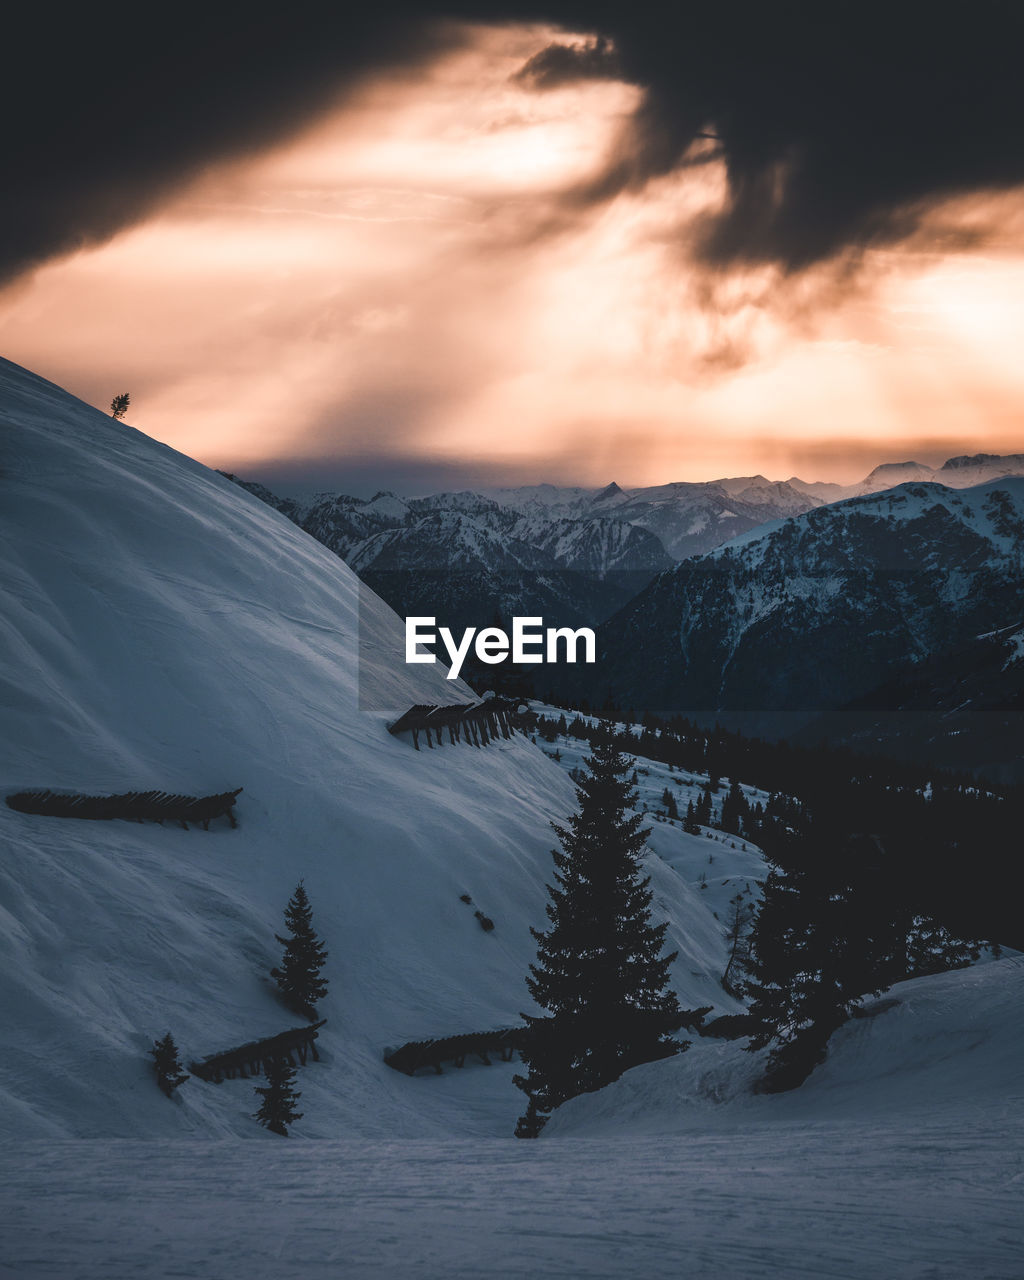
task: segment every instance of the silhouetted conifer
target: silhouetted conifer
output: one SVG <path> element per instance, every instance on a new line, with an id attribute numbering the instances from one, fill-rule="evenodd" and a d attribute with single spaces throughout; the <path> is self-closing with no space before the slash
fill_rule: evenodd
<path id="1" fill-rule="evenodd" d="M 722 803 L 721 828 L 727 832 L 738 835 L 742 834 L 745 821 L 750 816 L 750 806 L 738 782 L 733 781 L 728 792 Z"/>
<path id="2" fill-rule="evenodd" d="M 731 899 L 725 937 L 729 947 L 729 957 L 722 979 L 722 986 L 728 993 L 735 993 L 737 975 L 745 966 L 748 956 L 748 929 L 753 916 L 753 909 L 744 902 L 743 893 L 738 893 Z"/>
<path id="3" fill-rule="evenodd" d="M 767 878 L 746 964 L 752 978 L 747 992 L 754 997 L 749 1011 L 757 1026 L 748 1046 L 752 1050 L 772 1045 L 762 1091 L 777 1092 L 797 1087 L 826 1056 L 828 1040 L 864 996 L 877 995 L 906 973 L 909 918 L 887 885 L 881 849 L 873 837 L 833 837 L 829 840 L 800 838 L 794 832 L 768 857 L 773 866 Z"/>
<path id="4" fill-rule="evenodd" d="M 291 1064 L 285 1058 L 276 1058 L 266 1064 L 267 1087 L 257 1086 L 254 1091 L 263 1098 L 255 1117 L 259 1123 L 273 1132 L 282 1136 L 288 1136 L 288 1126 L 301 1118 L 303 1114 L 295 1110 L 294 1104 L 302 1095 L 293 1088 L 295 1072 Z"/>
<path id="5" fill-rule="evenodd" d="M 324 942 L 319 939 L 312 926 L 312 910 L 301 880 L 285 909 L 285 920 L 290 932 L 289 937 L 275 936 L 285 949 L 281 966 L 272 970 L 271 974 L 290 1007 L 308 1017 L 311 1022 L 317 1019 L 316 1002 L 327 994 L 327 982 L 320 973 L 328 955 Z"/>
<path id="6" fill-rule="evenodd" d="M 179 1052 L 170 1032 L 161 1039 L 156 1040 L 149 1052 L 154 1059 L 154 1065 L 158 1086 L 170 1098 L 178 1086 L 187 1081 L 189 1077 L 182 1067 L 179 1056 Z"/>
<path id="7" fill-rule="evenodd" d="M 530 967 L 529 992 L 550 1017 L 523 1015 L 527 1026 L 520 1052 L 529 1072 L 514 1079 L 532 1101 L 517 1130 L 518 1136 L 536 1136 L 551 1110 L 570 1098 L 608 1084 L 632 1066 L 677 1053 L 685 1047 L 671 1037 L 684 1023 L 676 996 L 668 987 L 668 968 L 675 954 L 662 956 L 666 924 L 651 925 L 649 879 L 641 876 L 639 861 L 648 830 L 641 829 L 641 816 L 627 813 L 638 800 L 627 779 L 628 761 L 609 743 L 597 743 L 586 762 L 588 770 L 577 787 L 579 810 L 564 828 L 552 823 L 562 847 L 554 852 L 555 886 L 549 885 L 548 931 L 531 930 L 538 943 L 538 962 Z"/>

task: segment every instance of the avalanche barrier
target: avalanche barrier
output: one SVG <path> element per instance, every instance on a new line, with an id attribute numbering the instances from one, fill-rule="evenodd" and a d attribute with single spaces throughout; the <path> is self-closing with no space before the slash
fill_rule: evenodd
<path id="1" fill-rule="evenodd" d="M 234 791 L 201 797 L 165 793 L 161 791 L 131 792 L 105 796 L 94 796 L 39 790 L 19 792 L 5 797 L 8 807 L 22 813 L 55 817 L 100 820 L 122 819 L 137 821 L 177 821 L 187 830 L 189 821 L 200 824 L 208 831 L 210 821 L 225 815 L 234 829 L 238 824 L 232 808 L 243 787 Z"/>
<path id="2" fill-rule="evenodd" d="M 492 697 L 475 704 L 450 704 L 446 705 L 416 704 L 389 726 L 389 732 L 396 736 L 404 732 L 411 732 L 414 748 L 419 751 L 419 736 L 421 732 L 425 735 L 427 746 L 442 745 L 444 730 L 448 732 L 449 742 L 453 744 L 461 742 L 464 734 L 467 743 L 478 746 L 486 746 L 493 737 L 511 738 L 514 731 L 513 717 L 518 705 L 517 700 L 500 697 Z"/>
<path id="3" fill-rule="evenodd" d="M 524 1028 L 506 1028 L 487 1032 L 481 1032 L 410 1042 L 396 1049 L 385 1051 L 384 1060 L 387 1065 L 410 1076 L 423 1068 L 432 1068 L 436 1074 L 442 1074 L 442 1062 L 450 1061 L 458 1068 L 463 1068 L 467 1055 L 476 1056 L 483 1065 L 491 1065 L 491 1054 L 497 1055 L 502 1062 L 510 1061 L 519 1048 Z"/>
<path id="4" fill-rule="evenodd" d="M 291 1066 L 305 1065 L 310 1054 L 315 1062 L 320 1060 L 315 1044 L 319 1028 L 325 1024 L 326 1018 L 313 1024 L 288 1030 L 275 1036 L 252 1042 L 208 1056 L 199 1061 L 189 1063 L 188 1069 L 194 1075 L 204 1080 L 219 1084 L 225 1079 L 264 1075 L 266 1062 L 285 1059 Z M 296 1065 L 293 1053 L 299 1058 Z"/>

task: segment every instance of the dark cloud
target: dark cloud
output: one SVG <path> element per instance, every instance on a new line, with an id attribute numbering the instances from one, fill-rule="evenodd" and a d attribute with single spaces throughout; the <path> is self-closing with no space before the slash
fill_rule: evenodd
<path id="1" fill-rule="evenodd" d="M 591 40 L 578 44 L 552 43 L 531 57 L 515 75 L 514 79 L 536 89 L 545 90 L 580 81 L 598 79 L 615 79 L 621 77 L 621 67 L 613 46 L 606 36 L 598 36 Z"/>
<path id="2" fill-rule="evenodd" d="M 460 37 L 448 20 L 547 22 L 602 39 L 569 56 L 556 44 L 539 55 L 537 85 L 578 73 L 589 58 L 596 66 L 613 46 L 623 77 L 647 91 L 632 133 L 602 181 L 584 195 L 593 201 L 672 169 L 702 133 L 717 136 L 730 179 L 727 206 L 706 226 L 701 249 L 708 262 L 775 261 L 791 269 L 909 234 L 927 208 L 947 195 L 1024 183 L 1024 79 L 1020 72 L 1024 8 L 1017 0 L 983 0 L 954 5 L 908 0 L 816 0 L 658 4 L 604 0 L 424 0 L 416 5 L 384 0 L 365 10 L 322 0 L 297 0 L 265 12 L 256 5 L 185 3 L 173 5 L 18 6 L 5 20 L 5 198 L 0 219 L 0 275 L 104 237 L 147 212 L 175 186 L 210 161 L 251 150 L 289 134 L 366 73 L 417 62 Z"/>
<path id="3" fill-rule="evenodd" d="M 414 64 L 463 38 L 453 24 L 419 18 L 412 10 L 391 22 L 386 5 L 367 16 L 348 4 L 296 0 L 271 8 L 257 3 L 180 3 L 152 6 L 101 1 L 93 5 L 19 5 L 4 15 L 5 66 L 0 91 L 4 131 L 4 199 L 0 204 L 0 280 L 46 259 L 104 239 L 145 215 L 174 189 L 212 161 L 257 150 L 297 129 L 366 75 L 382 68 Z"/>

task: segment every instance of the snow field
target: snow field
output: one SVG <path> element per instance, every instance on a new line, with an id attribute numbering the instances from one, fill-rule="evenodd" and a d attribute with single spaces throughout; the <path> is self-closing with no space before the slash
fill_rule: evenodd
<path id="1" fill-rule="evenodd" d="M 1021 1162 L 1005 1159 L 1008 1144 L 1021 1152 L 1024 1125 L 993 1108 L 974 1116 L 969 1135 L 940 1122 L 832 1122 L 763 1126 L 653 1138 L 508 1141 L 391 1141 L 21 1144 L 5 1153 L 0 1273 L 3 1280 L 217 1280 L 240 1274 L 255 1280 L 365 1280 L 559 1277 L 727 1280 L 1019 1280 L 1024 1239 L 1020 1216 Z"/>

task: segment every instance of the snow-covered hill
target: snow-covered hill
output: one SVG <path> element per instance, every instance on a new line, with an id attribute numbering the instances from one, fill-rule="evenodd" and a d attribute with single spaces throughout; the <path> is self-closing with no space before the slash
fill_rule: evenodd
<path id="1" fill-rule="evenodd" d="M 471 699 L 436 666 L 404 664 L 400 623 L 339 559 L 277 512 L 220 476 L 99 413 L 31 374 L 5 362 L 0 368 L 0 529 L 2 545 L 0 793 L 43 786 L 95 794 L 150 788 L 200 795 L 241 787 L 238 830 L 32 817 L 0 805 L 0 946 L 6 1051 L 0 1069 L 0 1128 L 20 1134 L 167 1136 L 254 1133 L 251 1082 L 185 1085 L 173 1104 L 157 1092 L 146 1053 L 155 1038 L 170 1029 L 187 1060 L 293 1026 L 269 982 L 285 901 L 302 876 L 330 951 L 322 1066 L 301 1073 L 306 1135 L 508 1133 L 522 1104 L 507 1067 L 410 1080 L 383 1065 L 383 1050 L 409 1039 L 515 1025 L 528 999 L 523 979 L 536 951 L 529 927 L 543 922 L 554 819 L 564 821 L 575 801 L 566 773 L 526 739 L 419 751 L 388 734 L 386 724 L 413 703 Z M 696 965 L 691 951 L 674 971 L 680 997 L 690 1007 L 714 1001 L 716 954 Z M 659 900 L 679 933 L 699 899 L 681 876 L 655 859 Z M 492 933 L 479 928 L 475 907 L 495 921 Z"/>
<path id="2" fill-rule="evenodd" d="M 0 1125 L 14 1132 L 141 1136 L 250 1132 L 251 1089 L 190 1083 L 172 1105 L 154 1088 L 145 1052 L 169 1028 L 188 1059 L 293 1025 L 268 983 L 284 902 L 302 876 L 331 954 L 323 1045 L 330 1070 L 303 1073 L 309 1133 L 450 1130 L 380 1058 L 385 1047 L 409 1038 L 510 1024 L 526 998 L 522 975 L 534 949 L 527 928 L 542 916 L 552 819 L 566 815 L 573 789 L 557 768 L 522 738 L 490 746 L 417 752 L 385 731 L 387 722 L 414 702 L 470 699 L 469 690 L 445 680 L 440 666 L 406 666 L 397 655 L 397 620 L 338 559 L 288 521 L 220 477 L 7 363 L 1 367 L 0 515 L 4 543 L 0 653 L 3 695 L 0 791 L 47 785 L 95 794 L 151 787 L 200 795 L 241 786 L 238 831 L 51 819 L 0 809 L 4 1057 Z M 485 935 L 459 894 L 468 892 L 497 925 Z"/>

